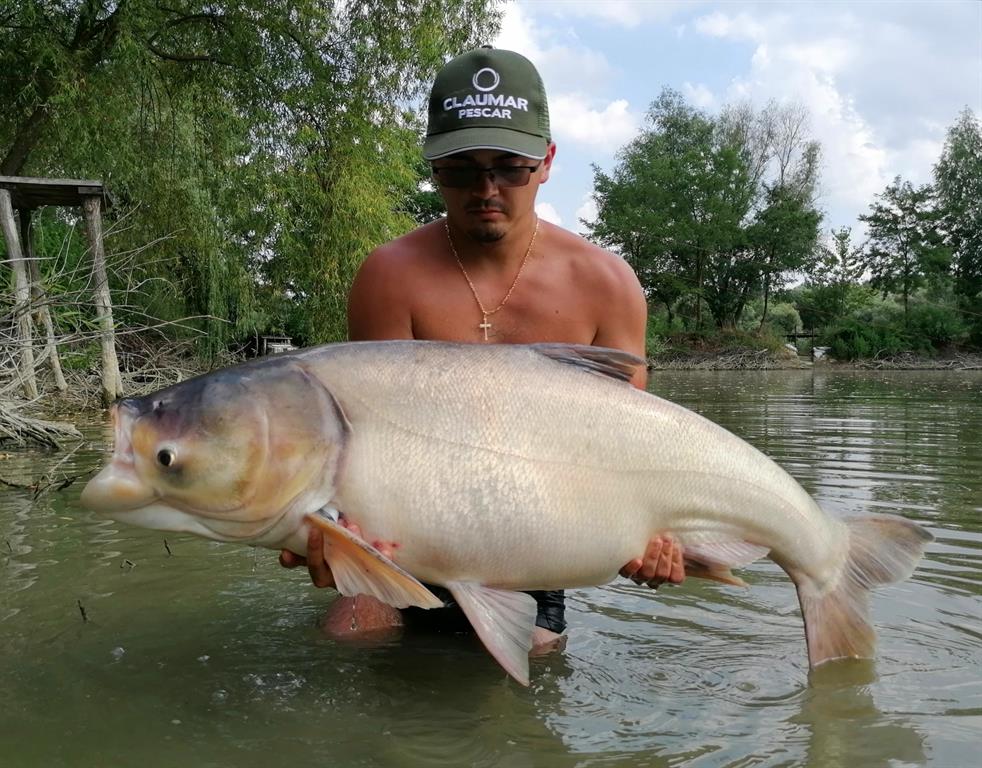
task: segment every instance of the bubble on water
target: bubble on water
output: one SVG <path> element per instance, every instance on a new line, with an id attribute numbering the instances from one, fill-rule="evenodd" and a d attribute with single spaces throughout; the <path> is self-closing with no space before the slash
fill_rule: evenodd
<path id="1" fill-rule="evenodd" d="M 217 704 L 221 704 L 225 703 L 228 699 L 229 694 L 227 690 L 223 689 L 219 689 L 212 694 L 212 701 Z"/>
<path id="2" fill-rule="evenodd" d="M 210 655 L 206 654 L 205 655 L 199 656 L 197 659 L 198 662 L 203 663 L 203 664 L 208 662 L 210 658 Z"/>
<path id="3" fill-rule="evenodd" d="M 180 725 L 182 721 L 179 719 L 172 719 L 171 722 L 174 725 Z"/>
<path id="4" fill-rule="evenodd" d="M 124 655 L 126 651 L 123 647 L 115 647 L 110 651 L 110 655 L 111 655 L 114 661 L 119 661 Z"/>

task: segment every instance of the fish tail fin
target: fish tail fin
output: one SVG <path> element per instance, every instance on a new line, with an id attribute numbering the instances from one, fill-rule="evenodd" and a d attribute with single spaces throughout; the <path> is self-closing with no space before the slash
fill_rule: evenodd
<path id="1" fill-rule="evenodd" d="M 814 668 L 827 661 L 839 658 L 872 658 L 875 645 L 875 633 L 869 619 L 868 595 L 873 587 L 903 580 L 910 576 L 923 553 L 924 546 L 934 538 L 931 534 L 915 523 L 895 515 L 871 515 L 844 520 L 848 530 L 848 554 L 842 571 L 836 583 L 820 592 L 808 577 L 795 580 L 804 621 L 810 666 Z"/>

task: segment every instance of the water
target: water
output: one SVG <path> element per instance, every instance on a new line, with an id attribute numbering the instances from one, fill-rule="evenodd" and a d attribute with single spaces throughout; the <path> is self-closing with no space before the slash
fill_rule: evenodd
<path id="1" fill-rule="evenodd" d="M 275 554 L 128 528 L 80 510 L 75 503 L 82 481 L 32 500 L 29 491 L 0 487 L 0 766 L 262 766 L 298 763 L 344 766 L 967 766 L 977 764 L 982 715 L 982 378 L 978 373 L 658 372 L 654 389 L 720 422 L 776 458 L 833 514 L 890 511 L 923 522 L 937 537 L 912 580 L 876 592 L 872 610 L 880 637 L 878 661 L 835 664 L 808 675 L 798 607 L 790 581 L 768 561 L 743 570 L 750 591 L 689 580 L 683 587 L 651 593 L 627 582 L 571 593 L 569 643 L 564 653 L 533 660 L 530 689 L 511 683 L 471 637 L 454 635 L 407 636 L 373 648 L 347 647 L 324 638 L 317 623 L 334 593 L 309 587 L 304 573 L 279 569 Z M 0 460 L 0 477 L 21 482 L 78 475 L 101 464 L 108 441 L 103 429 L 93 426 L 89 442 L 71 456 L 16 452 Z"/>

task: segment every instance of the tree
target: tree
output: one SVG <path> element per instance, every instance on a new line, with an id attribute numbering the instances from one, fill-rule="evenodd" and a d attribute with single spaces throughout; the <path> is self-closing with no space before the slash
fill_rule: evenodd
<path id="1" fill-rule="evenodd" d="M 649 295 L 661 297 L 669 307 L 683 292 L 696 295 L 696 326 L 701 325 L 701 312 L 708 261 L 715 252 L 731 250 L 740 235 L 740 224 L 748 204 L 746 174 L 735 147 L 719 143 L 713 120 L 687 105 L 678 93 L 666 89 L 648 110 L 648 128 L 620 152 L 618 166 L 610 177 L 595 167 L 595 201 L 599 212 L 594 223 L 586 223 L 593 238 L 601 245 L 621 251 L 637 271 Z"/>
<path id="2" fill-rule="evenodd" d="M 118 253 L 168 236 L 141 257 L 154 280 L 143 284 L 139 310 L 169 306 L 175 313 L 205 313 L 209 351 L 215 351 L 229 338 L 288 321 L 303 342 L 343 338 L 344 296 L 358 263 L 373 246 L 413 225 L 403 202 L 417 190 L 419 118 L 412 109 L 444 59 L 493 35 L 500 13 L 494 0 L 442 1 L 364 0 L 349 2 L 239 0 L 228 4 L 180 0 L 167 3 L 112 0 L 22 0 L 0 7 L 0 152 L 0 173 L 102 178 L 107 181 L 126 226 L 117 228 L 112 245 Z M 269 317 L 286 308 L 291 318 Z"/>
<path id="3" fill-rule="evenodd" d="M 767 295 L 790 274 L 806 267 L 814 252 L 820 216 L 813 203 L 819 156 L 818 144 L 807 139 L 806 113 L 801 108 L 770 106 L 758 114 L 749 105 L 727 108 L 719 118 L 712 118 L 688 106 L 679 94 L 667 89 L 651 106 L 646 129 L 619 153 L 617 166 L 610 176 L 594 168 L 594 198 L 599 213 L 595 222 L 587 223 L 592 239 L 623 254 L 634 267 L 649 297 L 663 300 L 668 308 L 690 293 L 695 300 L 696 327 L 701 326 L 701 305 L 709 307 L 718 328 L 734 328 L 748 300 L 761 290 Z"/>
<path id="4" fill-rule="evenodd" d="M 758 256 L 763 294 L 763 308 L 760 323 L 762 329 L 766 321 L 771 289 L 789 273 L 808 269 L 813 263 L 818 252 L 817 245 L 821 215 L 809 202 L 805 194 L 792 184 L 785 183 L 766 188 L 766 205 L 757 214 L 748 231 L 748 238 L 752 249 Z"/>
<path id="5" fill-rule="evenodd" d="M 818 257 L 812 265 L 804 285 L 796 291 L 795 302 L 805 328 L 818 329 L 833 324 L 861 305 L 868 294 L 868 289 L 857 285 L 863 270 L 861 263 L 863 245 L 853 245 L 851 227 L 843 227 L 830 231 L 831 242 L 818 248 Z"/>
<path id="6" fill-rule="evenodd" d="M 870 207 L 870 212 L 858 218 L 869 226 L 869 240 L 862 257 L 862 264 L 871 274 L 870 284 L 884 292 L 899 291 L 903 297 L 904 317 L 908 317 L 910 295 L 923 281 L 926 276 L 945 272 L 948 265 L 948 251 L 943 246 L 937 227 L 937 218 L 933 204 L 934 194 L 930 185 L 915 187 L 909 182 L 901 182 L 899 175 L 885 190 Z"/>
<path id="7" fill-rule="evenodd" d="M 948 132 L 942 155 L 934 169 L 934 174 L 939 218 L 938 223 L 945 245 L 950 249 L 956 292 L 967 306 L 982 310 L 982 129 L 971 111 L 966 108 Z"/>

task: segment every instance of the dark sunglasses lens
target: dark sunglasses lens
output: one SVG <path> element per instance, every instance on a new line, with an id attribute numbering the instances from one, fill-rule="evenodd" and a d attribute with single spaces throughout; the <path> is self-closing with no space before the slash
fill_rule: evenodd
<path id="1" fill-rule="evenodd" d="M 485 174 L 490 173 L 495 184 L 500 187 L 512 187 L 528 185 L 533 168 L 504 166 L 487 169 L 472 167 L 453 167 L 433 168 L 434 172 L 440 184 L 448 188 L 464 188 L 476 186 L 482 182 Z"/>
<path id="2" fill-rule="evenodd" d="M 530 180 L 531 169 L 527 167 L 506 167 L 494 168 L 494 175 L 499 186 L 513 187 L 526 185 Z"/>
<path id="3" fill-rule="evenodd" d="M 462 188 L 476 185 L 479 177 L 480 171 L 474 168 L 462 168 L 450 167 L 444 168 L 434 169 L 439 181 L 443 186 L 451 188 Z"/>

